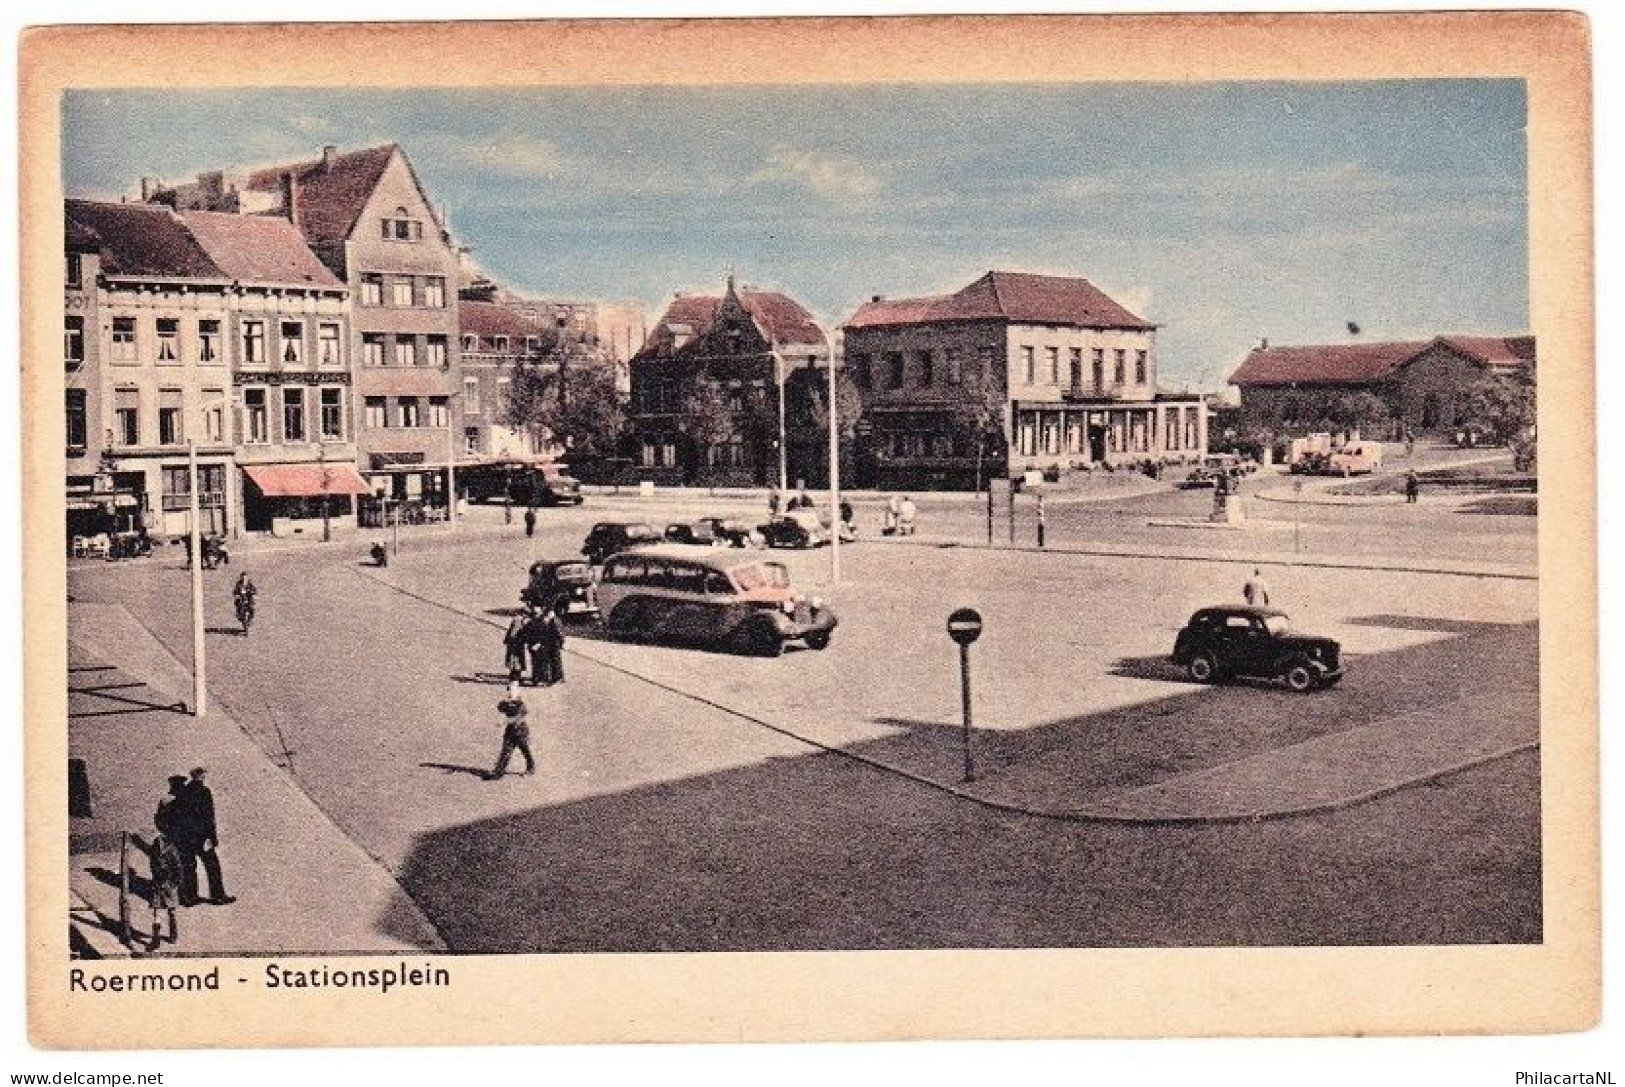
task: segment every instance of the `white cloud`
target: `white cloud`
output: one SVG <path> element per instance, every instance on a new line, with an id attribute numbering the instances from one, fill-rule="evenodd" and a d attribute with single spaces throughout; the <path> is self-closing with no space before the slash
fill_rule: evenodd
<path id="1" fill-rule="evenodd" d="M 881 188 L 880 180 L 862 164 L 854 160 L 832 156 L 827 156 L 780 146 L 768 155 L 763 165 L 749 176 L 747 184 L 797 184 L 818 195 L 829 198 L 852 198 L 874 196 Z"/>
<path id="2" fill-rule="evenodd" d="M 569 156 L 548 140 L 525 135 L 457 145 L 458 155 L 466 163 L 485 170 L 510 176 L 539 179 L 556 179 L 572 171 L 576 165 Z"/>

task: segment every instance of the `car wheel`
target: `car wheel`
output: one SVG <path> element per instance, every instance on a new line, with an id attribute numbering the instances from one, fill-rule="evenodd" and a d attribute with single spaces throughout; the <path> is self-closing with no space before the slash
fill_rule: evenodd
<path id="1" fill-rule="evenodd" d="M 1304 662 L 1299 661 L 1289 664 L 1282 674 L 1287 686 L 1294 692 L 1303 693 L 1310 691 L 1316 686 L 1318 677 L 1314 669 Z"/>
<path id="2" fill-rule="evenodd" d="M 1212 655 L 1204 652 L 1194 656 L 1187 665 L 1187 673 L 1192 680 L 1199 683 L 1212 683 L 1217 681 L 1218 675 L 1217 664 Z"/>
<path id="3" fill-rule="evenodd" d="M 815 631 L 807 634 L 804 640 L 809 649 L 820 651 L 828 647 L 831 641 L 831 633 L 827 631 Z"/>

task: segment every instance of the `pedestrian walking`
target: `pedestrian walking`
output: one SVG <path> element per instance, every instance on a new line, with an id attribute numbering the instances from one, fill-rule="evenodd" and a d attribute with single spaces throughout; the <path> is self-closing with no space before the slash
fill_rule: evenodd
<path id="1" fill-rule="evenodd" d="M 516 750 L 523 756 L 526 766 L 524 774 L 528 776 L 534 773 L 535 763 L 529 745 L 528 711 L 520 693 L 518 683 L 510 683 L 504 699 L 497 704 L 504 723 L 501 751 L 494 769 L 486 776 L 486 780 L 497 780 L 505 776 L 510 759 Z"/>
<path id="2" fill-rule="evenodd" d="M 537 520 L 537 516 L 535 507 L 531 505 L 527 505 L 523 519 L 524 521 L 525 533 L 528 538 L 534 537 Z"/>
<path id="3" fill-rule="evenodd" d="M 1270 605 L 1270 597 L 1269 588 L 1259 569 L 1255 568 L 1243 586 L 1243 595 L 1246 603 L 1251 606 L 1262 607 Z"/>
<path id="4" fill-rule="evenodd" d="M 770 516 L 776 517 L 780 512 L 782 497 L 777 488 L 771 488 L 769 495 L 769 502 Z"/>
<path id="5" fill-rule="evenodd" d="M 516 683 L 522 678 L 526 664 L 526 629 L 531 617 L 531 606 L 524 606 L 512 618 L 504 636 L 504 646 L 505 654 L 504 663 L 510 683 Z"/>
<path id="6" fill-rule="evenodd" d="M 183 793 L 184 807 L 183 833 L 189 834 L 193 857 L 203 863 L 209 892 L 208 902 L 217 905 L 228 905 L 235 901 L 234 897 L 226 893 L 218 851 L 218 832 L 213 794 L 206 783 L 206 768 L 200 766 L 192 769 Z M 189 875 L 195 898 L 197 886 L 195 866 L 188 862 L 183 878 Z"/>
<path id="7" fill-rule="evenodd" d="M 173 844 L 178 852 L 178 897 L 180 905 L 188 907 L 196 904 L 198 899 L 195 869 L 195 858 L 191 851 L 190 819 L 188 811 L 189 799 L 186 792 L 188 778 L 184 775 L 170 775 L 167 780 L 168 792 L 160 801 L 154 815 L 154 824 L 158 832 Z"/>
<path id="8" fill-rule="evenodd" d="M 915 524 L 917 512 L 917 508 L 911 497 L 903 496 L 899 505 L 898 514 L 898 534 L 912 536 L 915 532 Z"/>
<path id="9" fill-rule="evenodd" d="M 898 530 L 902 498 L 894 494 L 888 498 L 884 515 L 882 535 L 891 536 L 896 534 Z"/>
<path id="10" fill-rule="evenodd" d="M 149 950 L 157 950 L 163 941 L 161 923 L 162 914 L 167 914 L 168 928 L 168 941 L 172 944 L 178 941 L 177 908 L 180 898 L 183 875 L 183 858 L 175 843 L 160 826 L 151 842 L 145 842 L 137 833 L 131 836 L 135 845 L 147 854 L 149 861 L 149 885 L 147 899 L 152 912 Z"/>
<path id="11" fill-rule="evenodd" d="M 1408 504 L 1413 504 L 1418 501 L 1420 490 L 1419 477 L 1413 469 L 1406 472 L 1404 487 L 1405 499 Z"/>

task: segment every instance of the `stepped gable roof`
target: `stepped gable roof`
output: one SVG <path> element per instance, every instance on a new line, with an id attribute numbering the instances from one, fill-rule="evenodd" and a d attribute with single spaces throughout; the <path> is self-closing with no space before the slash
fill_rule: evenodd
<path id="1" fill-rule="evenodd" d="M 231 279 L 251 283 L 308 285 L 337 288 L 345 286 L 316 257 L 307 244 L 304 235 L 288 221 L 279 217 L 200 211 L 179 212 L 179 217 L 212 261 Z"/>
<path id="2" fill-rule="evenodd" d="M 330 164 L 321 159 L 258 169 L 250 173 L 246 188 L 258 191 L 276 191 L 281 188 L 283 176 L 292 173 L 298 181 L 298 218 L 300 227 L 311 242 L 343 240 L 349 236 L 390 161 L 399 149 L 396 143 L 334 155 Z"/>
<path id="3" fill-rule="evenodd" d="M 1254 348 L 1229 379 L 1232 385 L 1339 384 L 1358 385 L 1380 380 L 1434 347 L 1443 346 L 1472 361 L 1496 370 L 1532 366 L 1535 355 L 1534 337 L 1441 336 L 1429 341 L 1414 341 L 1268 347 Z"/>
<path id="4" fill-rule="evenodd" d="M 72 199 L 65 201 L 64 211 L 71 230 L 87 231 L 100 241 L 103 273 L 113 275 L 220 280 L 231 278 L 216 265 L 173 210 L 165 206 L 137 203 L 111 203 Z"/>
<path id="5" fill-rule="evenodd" d="M 542 322 L 499 303 L 465 300 L 458 303 L 460 333 L 490 339 L 499 336 L 522 337 L 542 335 L 545 327 Z"/>
<path id="6" fill-rule="evenodd" d="M 644 345 L 634 356 L 634 360 L 674 357 L 692 352 L 700 346 L 699 342 L 715 323 L 723 297 L 712 295 L 680 295 L 674 298 L 651 331 Z M 739 289 L 735 294 L 765 339 L 782 344 L 799 344 L 824 345 L 823 334 L 812 314 L 792 298 L 780 292 Z M 692 338 L 681 347 L 676 346 L 676 327 L 683 327 Z"/>
<path id="7" fill-rule="evenodd" d="M 847 328 L 974 320 L 995 320 L 1092 328 L 1151 330 L 1157 326 L 1126 309 L 1085 279 L 993 270 L 951 295 L 871 302 L 862 306 L 846 324 Z"/>

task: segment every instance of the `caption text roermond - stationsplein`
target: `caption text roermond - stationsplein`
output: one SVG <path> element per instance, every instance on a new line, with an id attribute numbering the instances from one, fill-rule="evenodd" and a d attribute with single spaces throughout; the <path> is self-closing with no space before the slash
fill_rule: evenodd
<path id="1" fill-rule="evenodd" d="M 292 968 L 268 961 L 257 975 L 251 971 L 226 975 L 226 980 L 247 986 L 257 979 L 261 987 L 268 990 L 349 989 L 373 990 L 382 993 L 401 989 L 451 986 L 451 972 L 444 967 L 425 964 L 413 966 L 403 960 L 389 966 L 345 967 L 320 966 Z M 205 970 L 151 970 L 107 972 L 79 967 L 69 969 L 69 992 L 143 994 L 195 991 L 219 991 L 222 987 L 221 967 L 215 966 Z"/>

